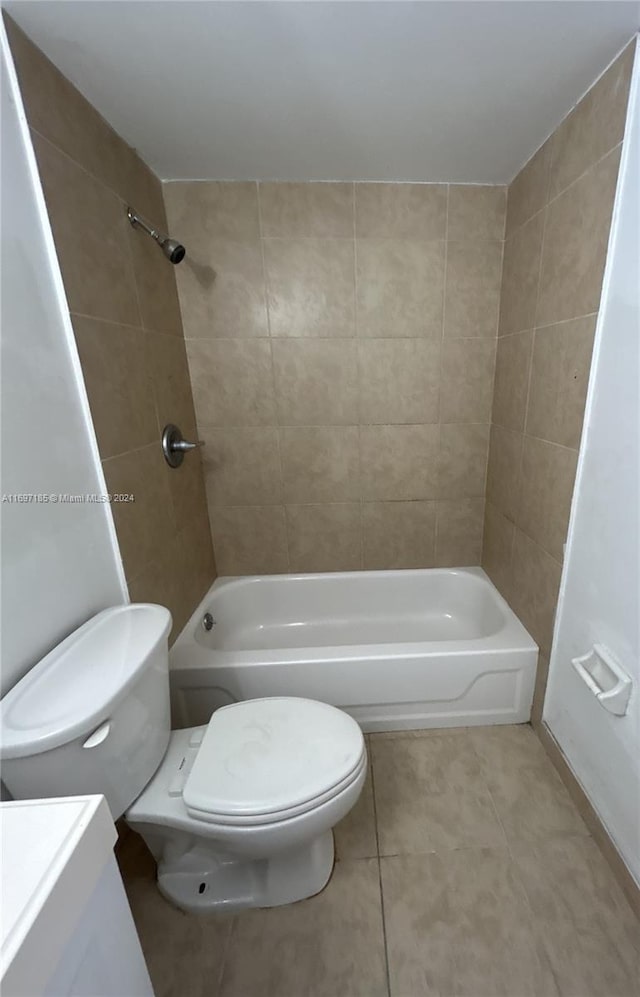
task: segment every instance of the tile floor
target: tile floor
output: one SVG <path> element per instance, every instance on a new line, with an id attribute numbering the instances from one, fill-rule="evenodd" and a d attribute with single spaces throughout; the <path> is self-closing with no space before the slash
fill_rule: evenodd
<path id="1" fill-rule="evenodd" d="M 154 888 L 153 865 L 140 841 L 132 835 L 122 853 L 123 873 L 157 997 L 433 997 L 636 997 L 640 992 L 640 930 L 635 917 L 530 726 L 369 735 L 370 775 L 357 807 L 335 830 L 337 863 L 327 888 L 317 897 L 283 908 L 249 911 L 233 916 L 188 916 L 170 907 Z"/>

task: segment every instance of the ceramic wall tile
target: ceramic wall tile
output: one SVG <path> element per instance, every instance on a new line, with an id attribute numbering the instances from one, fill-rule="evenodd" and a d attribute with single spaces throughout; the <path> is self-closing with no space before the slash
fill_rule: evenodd
<path id="1" fill-rule="evenodd" d="M 365 502 L 362 511 L 363 549 L 363 567 L 367 570 L 386 570 L 433 567 L 435 563 L 435 545 L 436 503 L 432 501 L 394 501 L 390 502 Z"/>
<path id="2" fill-rule="evenodd" d="M 286 513 L 290 568 L 294 572 L 345 571 L 359 570 L 362 566 L 361 509 L 360 503 L 350 503 L 291 505 L 286 506 Z"/>
<path id="3" fill-rule="evenodd" d="M 283 479 L 283 494 L 285 503 L 291 504 L 337 502 L 358 500 L 360 496 L 360 483 L 358 441 L 358 427 L 288 427 L 280 429 L 280 444 Z"/>
<path id="4" fill-rule="evenodd" d="M 536 324 L 540 326 L 598 312 L 620 156 L 620 147 L 617 147 L 548 206 L 540 279 L 539 299 L 536 314 Z"/>
<path id="5" fill-rule="evenodd" d="M 452 567 L 464 565 L 474 566 L 480 563 L 483 541 L 484 498 L 463 498 L 459 499 L 439 500 L 437 504 L 436 551 L 436 567 Z"/>
<path id="6" fill-rule="evenodd" d="M 512 521 L 508 520 L 498 507 L 488 500 L 485 507 L 484 534 L 483 538 L 482 565 L 494 584 L 505 598 L 511 603 L 511 589 L 512 583 L 511 574 L 514 536 L 515 528 Z"/>
<path id="7" fill-rule="evenodd" d="M 509 594 L 510 604 L 543 652 L 550 650 L 562 564 L 522 532 L 519 528 L 515 528 L 513 545 Z"/>
<path id="8" fill-rule="evenodd" d="M 275 427 L 259 427 L 227 428 L 211 427 L 201 424 L 201 429 L 208 442 L 203 452 L 204 472 L 208 502 L 214 506 L 266 505 L 282 503 L 282 480 L 278 432 Z"/>
<path id="9" fill-rule="evenodd" d="M 547 140 L 525 165 L 512 182 L 508 190 L 508 199 L 506 229 L 507 238 L 511 237 L 517 228 L 527 221 L 540 211 L 547 204 L 549 189 L 549 170 L 551 155 L 551 140 Z"/>
<path id="10" fill-rule="evenodd" d="M 157 440 L 158 430 L 153 389 L 153 380 L 148 367 L 145 335 L 139 328 L 119 325 L 82 316 L 73 316 L 73 326 L 94 425 L 101 456 L 106 459 L 132 448 L 140 448 Z"/>
<path id="11" fill-rule="evenodd" d="M 435 498 L 437 493 L 438 429 L 437 425 L 417 425 L 393 426 L 363 426 L 360 430 L 360 453 L 362 488 L 362 495 L 365 500 L 403 500 Z"/>
<path id="12" fill-rule="evenodd" d="M 520 527 L 552 556 L 561 561 L 566 537 L 578 455 L 577 451 L 528 437 L 524 437 L 519 496 L 516 518 Z"/>
<path id="13" fill-rule="evenodd" d="M 539 212 L 515 231 L 505 242 L 504 251 L 499 324 L 499 336 L 530 330 L 535 326 L 539 284 L 540 262 L 545 216 L 544 212 Z"/>
<path id="14" fill-rule="evenodd" d="M 356 424 L 358 419 L 358 381 L 356 347 L 356 340 L 281 339 L 272 341 L 273 359 L 278 420 L 281 426 L 312 425 Z"/>
<path id="15" fill-rule="evenodd" d="M 439 342 L 422 339 L 372 339 L 358 341 L 359 393 L 359 421 L 363 425 L 405 423 L 410 424 L 437 423 L 439 416 L 439 399 L 441 368 L 441 351 Z"/>
<path id="16" fill-rule="evenodd" d="M 530 435 L 569 447 L 579 448 L 590 369 L 595 328 L 595 316 L 587 316 L 535 330 L 526 426 L 526 432 Z"/>
<path id="17" fill-rule="evenodd" d="M 355 187 L 356 209 L 356 238 L 384 238 L 422 240 L 444 240 L 446 236 L 447 196 L 447 184 L 378 183 L 357 183 Z"/>
<path id="18" fill-rule="evenodd" d="M 289 570 L 345 570 L 365 565 L 427 565 L 435 562 L 435 500 L 481 499 L 484 492 L 507 188 L 411 184 L 239 183 L 165 184 L 169 223 L 188 245 L 188 257 L 177 273 L 200 436 L 206 440 L 205 463 L 211 516 L 219 509 L 286 505 Z M 476 517 L 450 517 L 451 538 L 441 535 L 441 559 L 480 557 Z M 273 431 L 277 427 L 282 490 L 280 499 Z M 243 569 L 249 563 L 245 552 L 236 547 Z M 244 448 L 233 456 L 232 440 Z M 227 565 L 234 546 L 226 544 Z"/>
<path id="19" fill-rule="evenodd" d="M 276 425 L 277 421 L 270 341 L 261 339 L 245 340 L 199 340 L 187 340 L 187 349 L 194 401 L 198 422 L 213 426 L 255 426 Z"/>
<path id="20" fill-rule="evenodd" d="M 485 424 L 443 424 L 440 429 L 439 467 L 438 472 L 438 494 L 439 498 L 459 499 L 484 496 L 489 438 L 489 426 Z"/>
<path id="21" fill-rule="evenodd" d="M 93 177 L 48 141 L 34 133 L 33 143 L 70 310 L 75 313 L 131 325 L 140 325 L 140 316 L 129 248 L 129 225 L 123 203 L 116 194 Z"/>
<path id="22" fill-rule="evenodd" d="M 506 429 L 522 432 L 525 424 L 531 357 L 533 335 L 530 331 L 499 338 L 497 347 L 492 419 L 494 423 Z"/>
<path id="23" fill-rule="evenodd" d="M 264 506 L 228 507 L 209 507 L 210 518 L 214 540 L 214 549 L 218 571 L 222 575 L 286 573 L 288 569 L 288 558 L 285 515 L 283 507 L 278 505 Z"/>
<path id="24" fill-rule="evenodd" d="M 443 344 L 440 417 L 442 423 L 489 423 L 491 416 L 492 399 L 496 354 L 496 341 L 487 339 L 461 339 L 459 340 L 445 340 Z"/>
<path id="25" fill-rule="evenodd" d="M 453 338 L 478 337 L 496 338 L 499 313 L 503 246 L 502 242 L 474 241 L 467 240 L 458 242 L 449 241 L 447 251 L 444 334 Z"/>
<path id="26" fill-rule="evenodd" d="M 495 423 L 491 428 L 489 455 L 487 470 L 486 498 L 502 511 L 509 520 L 515 520 L 518 505 L 523 437 L 520 432 L 504 429 Z"/>
<path id="27" fill-rule="evenodd" d="M 166 422 L 176 422 L 189 439 L 197 434 L 175 277 L 176 271 L 144 233 L 132 230 L 125 211 L 129 204 L 159 229 L 168 230 L 160 181 L 79 92 L 9 19 L 5 18 L 41 178 L 108 489 L 113 494 L 134 495 L 134 502 L 113 502 L 111 508 L 131 600 L 160 602 L 172 611 L 171 641 L 175 638 L 215 576 L 200 454 L 190 455 L 180 470 L 171 470 L 161 457 L 160 433 Z"/>
<path id="28" fill-rule="evenodd" d="M 354 185 L 349 183 L 273 183 L 261 182 L 258 187 L 260 206 L 261 228 L 263 237 L 286 237 L 352 238 L 354 230 Z"/>
<path id="29" fill-rule="evenodd" d="M 449 189 L 448 224 L 447 239 L 452 240 L 491 240 L 502 241 L 504 237 L 507 196 L 507 188 L 503 186 L 491 186 L 452 184 Z"/>
<path id="30" fill-rule="evenodd" d="M 442 332 L 445 250 L 445 242 L 424 242 L 386 238 L 358 238 L 356 248 L 357 259 L 356 276 L 357 323 L 358 336 L 383 338 L 398 337 L 440 337 Z"/>
<path id="31" fill-rule="evenodd" d="M 550 198 L 554 197 L 566 188 L 623 140 L 628 96 L 634 57 L 635 45 L 632 41 L 579 103 L 563 121 L 553 136 L 550 172 Z"/>
<path id="32" fill-rule="evenodd" d="M 315 238 L 299 239 L 270 238 L 264 240 L 270 330 L 272 336 L 297 337 L 348 337 L 354 335 L 354 249 L 352 240 L 324 239 Z"/>

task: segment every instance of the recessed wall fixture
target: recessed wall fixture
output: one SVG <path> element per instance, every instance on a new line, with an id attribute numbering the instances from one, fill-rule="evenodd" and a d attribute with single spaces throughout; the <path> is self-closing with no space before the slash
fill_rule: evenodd
<path id="1" fill-rule="evenodd" d="M 127 209 L 127 215 L 131 224 L 135 228 L 140 228 L 154 239 L 159 245 L 166 257 L 174 264 L 180 263 L 184 258 L 186 254 L 185 247 L 176 240 L 156 229 L 140 216 L 136 212 L 130 205 Z"/>

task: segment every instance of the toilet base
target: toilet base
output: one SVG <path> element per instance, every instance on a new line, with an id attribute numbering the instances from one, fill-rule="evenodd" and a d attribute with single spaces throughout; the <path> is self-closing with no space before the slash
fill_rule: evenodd
<path id="1" fill-rule="evenodd" d="M 128 824 L 143 837 L 158 865 L 158 888 L 169 901 L 187 912 L 235 911 L 250 908 L 273 907 L 291 903 L 315 895 L 328 883 L 333 867 L 334 849 L 332 828 L 352 809 L 360 794 L 366 777 L 367 757 L 363 740 L 361 759 L 348 784 L 336 786 L 334 796 L 313 801 L 315 805 L 299 814 L 286 809 L 279 819 L 260 823 L 219 823 L 189 815 L 176 780 L 190 753 L 197 752 L 199 729 L 185 729 L 172 732 L 166 755 L 152 779 L 124 815 Z"/>
<path id="2" fill-rule="evenodd" d="M 303 846 L 261 859 L 250 860 L 230 854 L 224 855 L 208 849 L 206 843 L 199 842 L 179 856 L 161 858 L 158 864 L 158 888 L 165 898 L 182 910 L 193 913 L 232 912 L 248 908 L 275 907 L 307 898 L 321 891 L 330 879 L 334 862 L 334 846 L 332 830 L 328 830 Z"/>

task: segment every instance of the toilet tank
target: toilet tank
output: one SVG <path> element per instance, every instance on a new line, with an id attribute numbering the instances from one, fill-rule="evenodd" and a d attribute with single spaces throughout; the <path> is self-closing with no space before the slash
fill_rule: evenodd
<path id="1" fill-rule="evenodd" d="M 168 638 L 172 617 L 166 608 L 149 604 L 133 604 L 106 609 L 91 619 L 50 652 L 15 685 L 0 702 L 0 754 L 2 781 L 16 800 L 101 793 L 106 797 L 114 820 L 120 816 L 148 783 L 164 756 L 170 736 L 168 664 Z"/>

